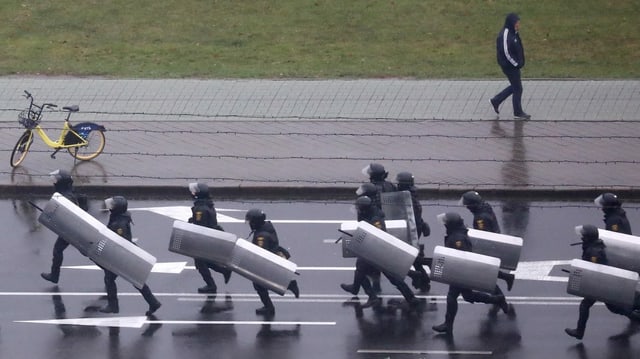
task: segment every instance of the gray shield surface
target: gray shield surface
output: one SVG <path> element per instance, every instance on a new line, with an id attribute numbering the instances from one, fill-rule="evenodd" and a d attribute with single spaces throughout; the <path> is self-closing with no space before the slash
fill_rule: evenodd
<path id="1" fill-rule="evenodd" d="M 407 274 L 418 254 L 418 249 L 382 230 L 364 221 L 360 221 L 356 230 L 348 244 L 347 249 L 359 257 L 364 259 L 382 271 L 400 278 L 404 278 Z"/>
<path id="2" fill-rule="evenodd" d="M 499 258 L 501 261 L 501 268 L 511 270 L 515 270 L 518 264 L 523 243 L 523 238 L 473 229 L 468 229 L 468 237 L 472 244 L 472 252 Z"/>
<path id="3" fill-rule="evenodd" d="M 640 273 L 640 237 L 606 230 L 598 228 L 599 238 L 604 242 L 606 248 L 605 252 L 608 260 L 608 265 Z"/>
<path id="4" fill-rule="evenodd" d="M 232 257 L 232 253 L 235 247 L 237 239 L 237 235 L 230 233 L 221 231 L 194 224 L 176 220 L 174 221 L 169 246 L 169 251 L 176 253 L 185 255 L 193 258 L 202 259 L 224 265 L 228 264 Z"/>
<path id="5" fill-rule="evenodd" d="M 102 223 L 58 193 L 55 193 L 46 205 L 38 219 L 43 225 L 62 237 L 79 250 L 83 255 L 87 256 L 98 265 L 120 276 L 131 283 L 138 289 L 143 287 L 156 261 L 155 257 L 132 243 L 121 237 L 109 229 Z"/>
<path id="6" fill-rule="evenodd" d="M 250 280 L 260 285 L 281 295 L 284 295 L 291 281 L 296 279 L 297 264 L 255 245 L 244 239 L 238 238 L 232 256 L 229 266 L 233 271 Z"/>
<path id="7" fill-rule="evenodd" d="M 453 285 L 458 287 L 482 291 L 492 293 L 495 289 L 498 273 L 500 266 L 500 259 L 493 257 L 476 253 L 458 250 L 437 245 L 434 249 L 433 260 L 431 271 L 431 279 L 437 282 Z"/>
<path id="8" fill-rule="evenodd" d="M 638 273 L 623 269 L 590 262 L 579 259 L 575 259 L 571 261 L 569 281 L 567 285 L 567 293 L 578 296 L 595 299 L 603 302 L 613 304 L 627 309 L 631 309 L 634 303 L 635 295 L 639 277 Z"/>
<path id="9" fill-rule="evenodd" d="M 386 220 L 405 220 L 407 224 L 406 229 L 407 230 L 395 232 L 394 235 L 404 241 L 411 244 L 415 244 L 418 241 L 417 228 L 410 191 L 398 191 L 396 192 L 386 192 L 380 193 L 382 211 L 384 212 Z M 390 232 L 389 228 L 386 229 Z"/>
<path id="10" fill-rule="evenodd" d="M 349 243 L 354 234 L 358 227 L 358 221 L 348 221 L 341 223 L 340 230 L 341 234 L 340 239 L 342 247 L 342 254 L 343 258 L 353 258 L 358 257 L 348 249 Z M 395 237 L 400 239 L 399 235 L 400 236 L 405 236 L 407 232 L 407 222 L 404 220 L 388 220 L 384 222 L 387 229 L 387 232 Z"/>

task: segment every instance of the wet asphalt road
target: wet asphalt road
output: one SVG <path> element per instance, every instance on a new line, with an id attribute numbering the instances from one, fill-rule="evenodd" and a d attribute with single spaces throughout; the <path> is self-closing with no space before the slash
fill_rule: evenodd
<path id="1" fill-rule="evenodd" d="M 260 304 L 249 281 L 236 274 L 226 286 L 219 274 L 213 273 L 220 291 L 215 299 L 196 294 L 196 288 L 203 284 L 190 259 L 167 250 L 173 218 L 146 210 L 132 210 L 135 224 L 133 230 L 140 246 L 157 257 L 159 263 L 187 262 L 187 267 L 175 273 L 152 272 L 148 284 L 163 303 L 155 318 L 139 318 L 147 310 L 144 301 L 129 283 L 119 278 L 120 314 L 108 315 L 84 310 L 103 304 L 102 271 L 77 268 L 93 264 L 73 248 L 67 249 L 60 283 L 55 287 L 38 276 L 49 269 L 55 235 L 37 223 L 37 212 L 22 200 L 0 200 L 3 250 L 0 256 L 0 306 L 0 358 L 176 358 L 415 358 L 452 356 L 466 358 L 632 358 L 640 355 L 638 336 L 618 335 L 628 330 L 628 319 L 610 313 L 601 305 L 594 306 L 583 344 L 564 334 L 563 328 L 576 325 L 579 298 L 566 294 L 566 282 L 518 279 L 513 290 L 505 293 L 515 308 L 515 317 L 498 314 L 495 318 L 488 315 L 488 305 L 461 303 L 452 339 L 435 334 L 430 326 L 443 322 L 447 286 L 436 283 L 424 297 L 425 305 L 420 314 L 409 314 L 393 306 L 383 314 L 367 309 L 358 317 L 351 296 L 341 291 L 338 284 L 351 281 L 354 259 L 341 258 L 339 246 L 328 239 L 337 238 L 338 221 L 355 218 L 348 202 L 216 202 L 220 216 L 223 227 L 243 238 L 250 232 L 242 220 L 247 209 L 260 206 L 275 223 L 282 244 L 290 249 L 293 261 L 299 265 L 301 298 L 272 294 L 277 312 L 270 324 L 253 312 Z M 602 226 L 601 212 L 587 199 L 574 202 L 510 202 L 492 201 L 504 233 L 523 236 L 524 244 L 519 271 L 534 262 L 555 260 L 564 261 L 579 257 L 579 247 L 567 246 L 577 240 L 573 226 L 590 223 Z M 459 211 L 469 223 L 471 215 L 452 201 L 423 201 L 425 218 L 432 227 L 432 235 L 425 240 L 427 255 L 443 240 L 443 227 L 435 222 L 436 214 L 451 210 Z M 130 208 L 191 205 L 189 201 L 131 201 Z M 640 222 L 640 206 L 635 203 L 625 204 L 632 226 Z M 399 298 L 399 293 L 383 279 L 385 306 Z M 91 213 L 103 222 L 108 220 L 98 201 L 92 201 Z M 20 321 L 70 320 L 84 317 L 86 322 L 63 325 L 58 322 L 25 323 Z M 549 267 L 551 277 L 561 277 L 563 264 Z M 119 323 L 97 323 L 96 319 L 122 318 Z M 131 322 L 138 322 L 135 327 L 116 327 Z M 325 223 L 304 223 L 306 220 L 325 220 Z M 303 223 L 279 223 L 298 219 Z"/>

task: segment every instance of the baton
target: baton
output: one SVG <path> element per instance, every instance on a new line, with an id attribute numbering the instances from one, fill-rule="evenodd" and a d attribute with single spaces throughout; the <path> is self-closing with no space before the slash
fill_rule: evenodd
<path id="1" fill-rule="evenodd" d="M 41 212 L 43 212 L 43 209 L 41 208 L 37 205 L 31 201 L 28 201 L 29 204 Z"/>

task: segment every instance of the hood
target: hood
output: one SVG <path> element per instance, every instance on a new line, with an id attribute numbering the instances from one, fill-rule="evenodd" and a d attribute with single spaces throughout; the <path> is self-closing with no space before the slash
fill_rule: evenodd
<path id="1" fill-rule="evenodd" d="M 520 20 L 520 17 L 515 13 L 511 13 L 507 15 L 505 21 L 504 28 L 508 28 L 510 30 L 515 32 L 515 26 L 516 22 Z"/>

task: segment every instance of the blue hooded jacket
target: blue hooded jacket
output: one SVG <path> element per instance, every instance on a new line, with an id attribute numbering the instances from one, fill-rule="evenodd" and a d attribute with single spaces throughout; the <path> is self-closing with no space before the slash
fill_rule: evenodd
<path id="1" fill-rule="evenodd" d="M 499 33 L 496 40 L 497 56 L 497 61 L 500 66 L 504 68 L 522 68 L 525 64 L 524 48 L 519 35 L 515 29 L 515 25 L 520 19 L 518 15 L 514 13 L 511 13 L 507 15 L 503 29 Z"/>

